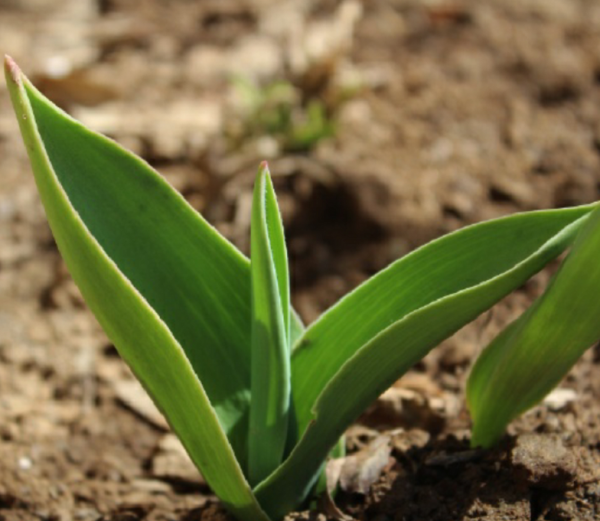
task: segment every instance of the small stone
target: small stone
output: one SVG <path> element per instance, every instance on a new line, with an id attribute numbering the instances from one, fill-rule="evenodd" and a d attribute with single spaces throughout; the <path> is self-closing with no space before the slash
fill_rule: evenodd
<path id="1" fill-rule="evenodd" d="M 31 469 L 33 465 L 33 463 L 31 459 L 25 456 L 24 457 L 20 457 L 18 460 L 18 465 L 19 469 L 26 471 Z"/>
<path id="2" fill-rule="evenodd" d="M 545 434 L 526 434 L 518 437 L 511 452 L 512 463 L 515 468 L 515 476 L 530 486 L 547 490 L 564 490 L 571 484 L 577 472 L 577 461 L 575 455 L 565 447 L 559 435 Z"/>
<path id="3" fill-rule="evenodd" d="M 573 402 L 577 399 L 577 393 L 572 389 L 555 389 L 543 400 L 543 404 L 549 408 L 552 411 L 556 412 L 561 410 L 569 404 Z"/>
<path id="4" fill-rule="evenodd" d="M 74 514 L 74 518 L 78 521 L 94 521 L 100 518 L 101 514 L 97 510 L 93 508 L 79 508 Z"/>

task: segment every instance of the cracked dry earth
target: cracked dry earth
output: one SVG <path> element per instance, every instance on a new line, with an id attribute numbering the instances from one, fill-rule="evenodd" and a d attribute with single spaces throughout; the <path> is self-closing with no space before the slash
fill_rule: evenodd
<path id="1" fill-rule="evenodd" d="M 269 158 L 282 208 L 292 266 L 294 305 L 308 322 L 365 278 L 424 242 L 463 225 L 517 211 L 587 203 L 600 198 L 600 5 L 596 0 L 374 1 L 252 0 L 0 0 L 0 51 L 11 54 L 46 95 L 92 128 L 105 133 L 148 159 L 185 197 L 243 251 L 247 251 L 251 184 L 258 161 Z M 47 226 L 12 115 L 5 86 L 0 81 L 0 520 L 181 521 L 226 519 L 225 513 L 91 316 L 66 271 Z M 549 269 L 435 350 L 374 404 L 347 433 L 348 458 L 330 466 L 341 482 L 336 502 L 343 515 L 359 520 L 396 521 L 528 520 L 537 521 L 595 520 L 600 518 L 600 350 L 591 348 L 552 395 L 513 424 L 499 446 L 489 452 L 469 450 L 469 419 L 464 403 L 464 379 L 476 354 L 544 289 Z M 265 87 L 283 80 L 289 89 L 288 107 L 301 124 L 309 102 L 317 100 L 337 131 L 298 151 L 286 129 L 273 133 L 253 124 L 252 113 L 232 76 Z M 340 511 L 321 503 L 316 511 L 292 513 L 294 519 L 340 518 Z"/>

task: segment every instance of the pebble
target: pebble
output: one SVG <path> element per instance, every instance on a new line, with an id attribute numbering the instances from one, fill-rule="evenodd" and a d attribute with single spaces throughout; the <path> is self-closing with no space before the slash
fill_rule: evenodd
<path id="1" fill-rule="evenodd" d="M 556 412 L 561 410 L 569 404 L 573 402 L 577 399 L 577 392 L 571 389 L 559 389 L 561 388 L 553 390 L 543 401 L 543 404 L 549 408 L 552 411 Z"/>
<path id="2" fill-rule="evenodd" d="M 33 465 L 33 463 L 31 459 L 27 457 L 23 456 L 25 457 L 20 457 L 18 460 L 18 465 L 19 469 L 26 471 L 31 469 Z"/>

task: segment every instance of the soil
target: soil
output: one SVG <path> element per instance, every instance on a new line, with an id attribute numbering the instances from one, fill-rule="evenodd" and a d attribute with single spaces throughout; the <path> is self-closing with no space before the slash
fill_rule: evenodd
<path id="1" fill-rule="evenodd" d="M 307 322 L 370 275 L 424 242 L 470 223 L 518 211 L 588 203 L 600 198 L 600 4 L 595 0 L 382 0 L 341 2 L 308 0 L 0 0 L 0 51 L 11 54 L 46 95 L 94 129 L 106 133 L 149 160 L 185 197 L 243 251 L 247 251 L 251 185 L 258 161 L 269 158 L 288 234 L 295 306 Z M 83 303 L 58 254 L 41 208 L 3 82 L 0 96 L 0 520 L 106 521 L 215 520 L 226 516 Z M 469 450 L 469 419 L 464 403 L 465 376 L 475 356 L 503 325 L 519 314 L 545 286 L 546 271 L 434 351 L 381 397 L 347 434 L 348 449 L 355 457 L 335 501 L 346 516 L 363 520 L 591 520 L 600 518 L 600 347 L 591 348 L 549 398 L 514 423 L 498 447 L 489 451 Z M 314 511 L 291 514 L 295 519 L 324 519 L 335 511 L 322 505 Z M 375 468 L 374 478 L 363 479 L 360 468 Z M 324 117 L 310 119 L 311 106 Z"/>

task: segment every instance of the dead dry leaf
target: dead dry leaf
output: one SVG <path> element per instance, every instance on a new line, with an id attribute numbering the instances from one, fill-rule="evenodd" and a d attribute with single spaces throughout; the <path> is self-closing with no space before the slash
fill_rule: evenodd
<path id="1" fill-rule="evenodd" d="M 324 512 L 328 519 L 333 519 L 336 521 L 352 521 L 355 519 L 341 511 L 333 499 L 331 495 L 329 490 L 325 490 L 319 499 L 319 508 Z"/>
<path id="2" fill-rule="evenodd" d="M 339 483 L 341 488 L 345 491 L 354 493 L 367 494 L 372 486 L 379 478 L 384 469 L 389 465 L 391 451 L 390 436 L 385 433 L 375 438 L 375 439 L 361 450 L 342 459 L 342 464 L 334 464 L 331 469 L 332 475 L 336 470 L 337 465 L 340 465 L 339 476 Z"/>

